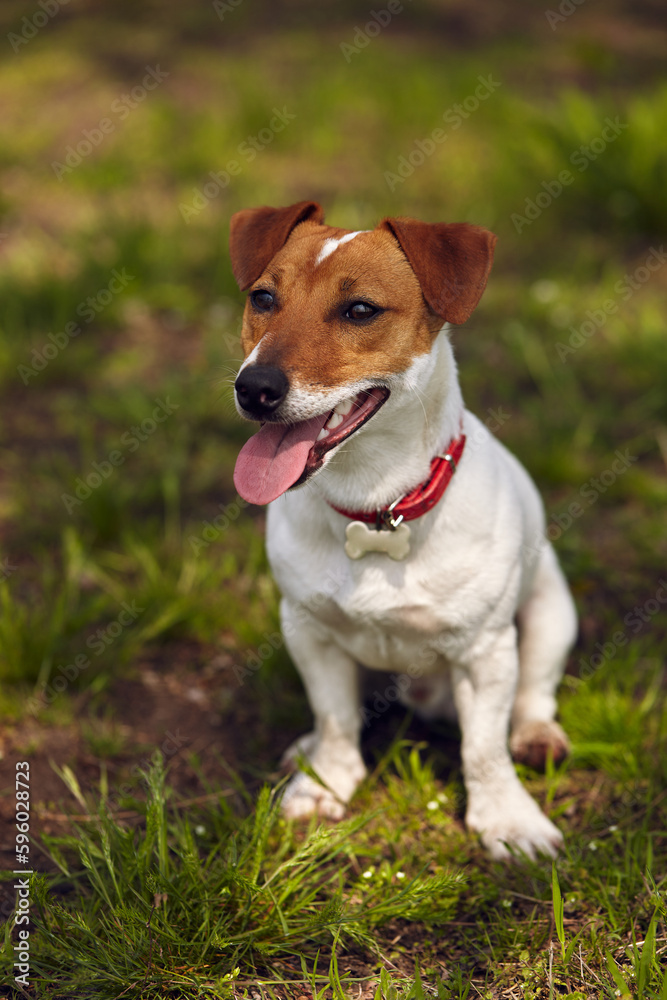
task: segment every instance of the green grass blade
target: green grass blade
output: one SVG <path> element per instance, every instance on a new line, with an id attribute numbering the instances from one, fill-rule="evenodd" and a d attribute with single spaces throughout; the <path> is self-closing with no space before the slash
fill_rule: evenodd
<path id="1" fill-rule="evenodd" d="M 564 905 L 561 892 L 555 863 L 552 863 L 552 900 L 554 921 L 559 941 L 560 941 L 563 961 L 565 962 L 565 942 L 564 919 Z"/>

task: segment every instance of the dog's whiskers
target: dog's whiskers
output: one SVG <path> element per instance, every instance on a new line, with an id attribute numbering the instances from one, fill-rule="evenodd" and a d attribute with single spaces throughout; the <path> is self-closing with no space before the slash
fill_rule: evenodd
<path id="1" fill-rule="evenodd" d="M 429 420 L 427 411 L 422 398 L 422 394 L 416 385 L 413 384 L 408 387 L 413 390 L 417 397 L 424 413 L 424 417 L 426 428 L 430 427 L 429 426 Z"/>

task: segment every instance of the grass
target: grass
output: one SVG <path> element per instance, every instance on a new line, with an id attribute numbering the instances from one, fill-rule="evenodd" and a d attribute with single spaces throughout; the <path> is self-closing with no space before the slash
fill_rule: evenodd
<path id="1" fill-rule="evenodd" d="M 177 804 L 166 783 L 160 754 L 146 773 L 147 800 L 137 813 L 117 820 L 108 807 L 106 780 L 95 795 L 85 796 L 69 768 L 61 774 L 83 813 L 70 835 L 42 838 L 58 875 L 31 879 L 39 944 L 32 971 L 45 996 L 148 997 L 233 996 L 260 983 L 279 995 L 331 989 L 338 996 L 374 982 L 382 995 L 467 997 L 472 978 L 481 989 L 480 971 L 493 966 L 493 991 L 521 988 L 524 995 L 617 996 L 664 997 L 667 986 L 664 964 L 665 879 L 654 881 L 656 855 L 664 844 L 665 796 L 641 779 L 628 780 L 628 771 L 641 772 L 641 747 L 627 744 L 617 754 L 626 767 L 612 776 L 604 767 L 605 754 L 598 743 L 597 799 L 588 815 L 577 764 L 529 782 L 555 814 L 570 816 L 566 853 L 551 870 L 546 863 L 525 862 L 515 868 L 488 864 L 460 830 L 461 787 L 456 780 L 445 786 L 434 777 L 434 762 L 397 740 L 364 790 L 352 817 L 340 824 L 299 830 L 280 817 L 276 791 L 265 786 L 254 800 L 234 774 L 230 789 L 240 800 L 233 804 L 222 790 L 205 806 Z M 361 978 L 345 968 L 351 955 L 363 956 L 368 971 Z"/>
<path id="2" fill-rule="evenodd" d="M 0 260 L 0 451 L 0 690 L 8 786 L 14 760 L 30 757 L 34 780 L 31 976 L 39 995 L 52 998 L 303 996 L 424 997 L 667 997 L 665 686 L 664 574 L 667 426 L 663 248 L 667 93 L 659 71 L 660 35 L 620 4 L 624 48 L 601 12 L 579 11 L 552 33 L 539 10 L 510 5 L 492 38 L 475 22 L 422 4 L 346 62 L 339 43 L 351 41 L 362 15 L 348 7 L 318 13 L 305 28 L 288 7 L 276 6 L 274 35 L 258 30 L 246 4 L 221 21 L 207 5 L 168 9 L 160 25 L 140 3 L 131 35 L 115 8 L 101 5 L 98 20 L 66 12 L 0 67 Z M 305 698 L 277 635 L 277 595 L 263 551 L 262 512 L 237 502 L 230 471 L 247 432 L 234 415 L 229 382 L 238 363 L 241 298 L 233 282 L 226 247 L 227 218 L 241 206 L 320 198 L 332 224 L 365 229 L 386 213 L 482 223 L 499 234 L 496 265 L 479 311 L 454 337 L 466 401 L 518 455 L 541 486 L 553 538 L 579 606 L 581 631 L 560 696 L 561 717 L 574 745 L 569 761 L 541 777 L 523 769 L 521 778 L 566 833 L 566 849 L 556 863 L 491 864 L 463 828 L 463 792 L 453 733 L 438 727 L 428 733 L 391 708 L 364 735 L 371 773 L 341 826 L 290 826 L 276 809 L 279 751 L 308 726 Z M 448 140 L 392 190 L 384 176 L 447 121 Z M 52 167 L 107 115 L 114 131 L 59 180 Z M 158 63 L 170 75 L 123 119 L 112 105 Z M 455 130 L 444 116 L 490 75 L 499 85 Z M 244 169 L 186 220 L 183 210 L 234 157 Z M 241 145 L 267 127 L 277 108 L 295 116 L 250 159 Z M 4 969 L 11 981 L 12 894 L 6 894 Z M 5 34 L 22 22 L 22 5 L 8 4 L 0 17 Z M 606 118 L 627 125 L 597 153 Z M 563 169 L 574 179 L 554 196 Z"/>
<path id="3" fill-rule="evenodd" d="M 206 813 L 206 823 L 171 812 L 160 761 L 145 775 L 149 789 L 145 834 L 118 825 L 101 807 L 97 830 L 79 830 L 76 838 L 59 839 L 57 856 L 78 842 L 79 860 L 88 874 L 95 902 L 83 891 L 91 910 L 67 910 L 55 905 L 47 894 L 37 895 L 45 929 L 44 978 L 51 981 L 60 966 L 73 983 L 85 984 L 92 971 L 112 991 L 136 982 L 148 996 L 183 987 L 224 992 L 254 960 L 279 978 L 288 974 L 291 960 L 298 960 L 307 945 L 330 946 L 333 935 L 339 944 L 354 944 L 375 952 L 375 932 L 394 919 L 427 920 L 435 927 L 450 916 L 464 878 L 459 874 L 397 876 L 398 863 L 384 862 L 377 878 L 365 878 L 370 871 L 359 873 L 360 856 L 353 849 L 358 833 L 373 819 L 363 815 L 331 828 L 311 828 L 307 837 L 297 839 L 280 816 L 275 792 L 265 787 L 243 821 L 219 799 L 221 808 Z M 70 957 L 63 962 L 61 943 L 64 935 L 71 944 Z M 97 939 L 105 938 L 104 968 L 100 966 Z M 229 971 L 222 974 L 220 954 L 229 955 Z M 200 901 L 196 910 L 191 904 L 194 886 Z M 65 879 L 71 875 L 61 859 Z M 135 944 L 128 954 L 128 936 Z"/>

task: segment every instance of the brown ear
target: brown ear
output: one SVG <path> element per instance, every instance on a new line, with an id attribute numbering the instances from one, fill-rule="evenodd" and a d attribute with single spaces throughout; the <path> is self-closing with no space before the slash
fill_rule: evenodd
<path id="1" fill-rule="evenodd" d="M 497 237 L 486 229 L 465 223 L 443 224 L 430 224 L 406 218 L 385 218 L 379 226 L 391 230 L 419 280 L 424 298 L 433 311 L 444 320 L 457 324 L 467 320 L 477 305 L 486 285 L 493 260 L 493 252 Z"/>
<path id="2" fill-rule="evenodd" d="M 230 222 L 230 253 L 233 274 L 241 290 L 248 288 L 261 274 L 269 262 L 284 245 L 295 226 L 307 219 L 320 223 L 324 221 L 324 212 L 319 203 L 304 201 L 282 208 L 263 207 L 243 210 L 232 215 Z"/>

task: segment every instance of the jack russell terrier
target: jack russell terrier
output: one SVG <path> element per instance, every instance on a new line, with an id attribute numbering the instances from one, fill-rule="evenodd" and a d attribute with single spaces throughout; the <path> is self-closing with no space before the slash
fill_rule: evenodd
<path id="1" fill-rule="evenodd" d="M 536 765 L 567 755 L 568 738 L 555 720 L 555 692 L 577 630 L 574 603 L 545 532 L 543 508 L 536 488 L 523 467 L 463 404 L 447 325 L 465 323 L 479 301 L 489 276 L 496 236 L 469 224 L 428 224 L 406 218 L 386 218 L 373 230 L 354 232 L 325 225 L 319 204 L 305 201 L 285 208 L 264 207 L 237 212 L 231 219 L 230 249 L 233 272 L 241 290 L 250 289 L 241 333 L 245 357 L 234 386 L 239 414 L 263 425 L 240 451 L 233 477 L 240 496 L 254 504 L 268 504 L 267 553 L 282 595 L 281 622 L 286 645 L 302 678 L 315 719 L 314 730 L 296 742 L 288 754 L 307 758 L 321 783 L 298 771 L 286 788 L 282 807 L 289 818 L 316 813 L 338 819 L 366 772 L 360 750 L 361 711 L 358 689 L 358 666 L 393 672 L 403 701 L 424 715 L 457 718 L 462 734 L 462 764 L 467 796 L 466 822 L 496 859 L 509 856 L 511 849 L 554 856 L 563 837 L 520 783 L 510 757 Z"/>

